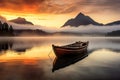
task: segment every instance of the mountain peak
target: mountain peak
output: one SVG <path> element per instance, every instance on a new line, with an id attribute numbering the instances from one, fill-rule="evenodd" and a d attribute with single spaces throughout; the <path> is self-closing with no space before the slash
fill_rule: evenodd
<path id="1" fill-rule="evenodd" d="M 16 18 L 19 20 L 26 21 L 26 19 L 21 17 Z"/>
<path id="2" fill-rule="evenodd" d="M 84 17 L 85 15 L 84 14 L 80 12 L 76 17 L 77 18 Z"/>
<path id="3" fill-rule="evenodd" d="M 79 16 L 86 16 L 84 14 L 80 12 L 78 15 Z"/>
<path id="4" fill-rule="evenodd" d="M 77 27 L 83 25 L 91 25 L 89 24 L 95 25 L 102 26 L 102 24 L 98 23 L 88 16 L 87 16 L 80 12 L 75 18 L 71 19 L 70 19 L 61 27 L 68 26 L 72 26 Z"/>
<path id="5" fill-rule="evenodd" d="M 33 23 L 28 21 L 24 18 L 20 17 L 17 18 L 9 21 L 12 22 L 19 24 L 26 24 L 33 25 Z"/>

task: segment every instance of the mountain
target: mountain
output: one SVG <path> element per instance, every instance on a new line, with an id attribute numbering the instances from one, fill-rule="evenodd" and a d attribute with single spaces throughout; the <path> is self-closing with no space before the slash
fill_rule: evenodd
<path id="1" fill-rule="evenodd" d="M 24 18 L 18 17 L 17 19 L 9 20 L 9 22 L 11 22 L 19 24 L 24 24 L 35 25 L 33 23 L 28 21 Z"/>
<path id="2" fill-rule="evenodd" d="M 98 23 L 88 16 L 84 15 L 83 13 L 79 13 L 75 18 L 71 19 L 70 19 L 66 22 L 65 23 L 62 27 L 69 26 L 73 26 L 77 27 L 81 25 L 91 25 L 89 24 L 95 25 L 102 26 L 103 24 Z"/>
<path id="3" fill-rule="evenodd" d="M 116 36 L 116 37 L 120 36 L 120 30 L 116 30 L 118 31 L 114 31 L 107 33 L 106 37 L 107 36 Z"/>
<path id="4" fill-rule="evenodd" d="M 116 21 L 106 24 L 106 26 L 118 25 L 120 25 L 120 21 Z"/>

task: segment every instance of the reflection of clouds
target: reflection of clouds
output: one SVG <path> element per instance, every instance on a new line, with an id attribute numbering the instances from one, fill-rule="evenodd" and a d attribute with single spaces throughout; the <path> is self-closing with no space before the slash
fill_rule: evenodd
<path id="1" fill-rule="evenodd" d="M 82 60 L 78 62 L 73 65 L 67 67 L 57 71 L 53 73 L 51 72 L 52 62 L 51 63 L 49 59 L 39 59 L 41 60 L 33 59 L 26 59 L 26 58 L 19 60 L 12 60 L 8 62 L 4 63 L 0 63 L 0 80 L 12 79 L 21 80 L 81 80 L 91 80 L 89 79 L 96 80 L 100 79 L 103 80 L 112 80 L 110 79 L 115 80 L 113 79 L 117 77 L 119 80 L 120 78 L 119 76 L 120 72 L 119 68 L 120 64 L 119 62 L 120 60 L 120 54 L 115 54 L 118 52 L 114 52 L 110 50 L 105 49 L 101 49 L 99 50 L 93 51 L 93 52 L 89 54 L 89 56 Z M 65 77 L 68 76 L 70 77 Z"/>
<path id="2" fill-rule="evenodd" d="M 111 40 L 117 41 L 120 40 L 120 38 L 110 38 L 105 37 L 101 38 L 95 38 L 97 39 L 93 38 L 92 39 L 94 40 L 89 39 L 90 42 L 89 46 L 89 50 L 103 49 L 109 49 L 117 51 L 120 51 L 120 44 L 115 42 L 111 42 Z"/>
<path id="3" fill-rule="evenodd" d="M 0 80 L 12 79 L 19 80 L 19 79 L 22 80 L 45 80 L 45 74 L 43 68 L 44 68 L 43 65 L 42 61 L 38 61 L 41 65 L 40 67 L 39 64 L 30 65 L 33 63 L 25 64 L 23 64 L 22 61 L 17 62 L 15 61 L 14 61 L 10 63 L 0 63 L 0 71 L 1 69 L 0 74 Z"/>
<path id="4" fill-rule="evenodd" d="M 99 49 L 101 50 L 97 50 L 91 53 L 90 56 L 93 61 L 100 61 L 102 63 L 103 61 L 103 63 L 107 62 L 105 63 L 110 63 L 114 61 L 119 61 L 120 60 L 119 56 L 120 58 L 120 54 L 116 54 L 119 53 L 120 53 L 120 52 L 115 52 L 111 50 L 103 49 Z"/>
<path id="5" fill-rule="evenodd" d="M 59 45 L 63 45 L 73 43 L 73 42 L 81 40 L 82 41 L 88 41 L 90 42 L 88 47 L 88 51 L 89 53 L 95 51 L 97 50 L 95 49 L 109 49 L 117 52 L 118 51 L 119 53 L 120 49 L 120 47 L 119 43 L 113 42 L 111 42 L 111 40 L 118 41 L 119 39 L 120 38 L 116 38 L 112 39 L 114 38 L 97 37 L 75 37 L 75 36 L 73 37 L 69 36 L 71 37 L 66 36 L 62 37 L 58 36 L 60 37 L 42 37 L 30 38 L 32 37 L 24 38 L 14 38 L 10 39 L 6 38 L 6 39 L 1 39 L 1 41 L 0 42 L 5 41 L 7 42 L 8 39 L 8 44 L 9 42 L 9 41 L 13 41 L 12 49 L 8 50 L 3 51 L 5 52 L 0 52 L 0 57 L 1 63 L 3 60 L 3 62 L 8 60 L 15 59 L 22 59 L 26 58 L 26 59 L 30 58 L 31 60 L 31 58 L 42 59 L 48 59 L 49 57 L 48 55 L 52 49 L 51 45 L 54 44 Z M 53 50 L 50 55 L 50 57 L 51 57 L 55 56 L 53 52 Z M 22 52 L 20 52 L 20 50 L 25 50 Z"/>
<path id="6" fill-rule="evenodd" d="M 76 64 L 73 65 L 65 68 L 58 71 L 56 71 L 55 76 L 56 74 L 55 78 L 57 79 L 57 78 L 62 80 L 65 79 L 73 80 L 71 79 L 74 78 L 76 80 L 81 80 L 79 79 L 84 80 L 108 80 L 106 79 L 114 80 L 115 78 L 120 79 L 119 75 L 120 73 L 119 67 L 120 65 L 119 60 L 120 62 L 120 54 L 115 54 L 117 53 L 106 49 L 101 49 L 96 51 L 95 51 L 91 53 L 90 54 L 90 55 L 81 61 L 76 63 Z M 60 75 L 63 77 L 58 77 Z M 66 78 L 66 76 L 70 76 L 68 77 Z M 64 73 L 66 74 L 63 74 Z"/>
<path id="7" fill-rule="evenodd" d="M 39 60 L 40 59 L 44 60 L 45 59 L 49 59 L 48 53 L 50 52 L 50 47 L 48 46 L 45 46 L 41 47 L 34 47 L 30 49 L 28 49 L 24 52 L 20 52 L 12 51 L 9 50 L 4 52 L 1 52 L 0 58 L 0 62 L 9 62 L 11 60 L 19 60 L 30 59 L 34 59 Z M 51 57 L 54 57 L 54 55 L 51 55 Z"/>
<path id="8" fill-rule="evenodd" d="M 24 67 L 22 71 L 22 73 L 23 79 L 28 80 L 43 80 L 44 78 L 44 72 L 41 66 L 41 68 L 40 68 L 35 65 L 31 66 L 28 65 L 24 66 Z"/>

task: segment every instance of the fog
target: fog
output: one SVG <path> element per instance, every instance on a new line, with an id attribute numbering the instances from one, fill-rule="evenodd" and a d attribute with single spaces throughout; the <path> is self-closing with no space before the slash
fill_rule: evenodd
<path id="1" fill-rule="evenodd" d="M 13 28 L 18 30 L 21 29 L 40 29 L 41 26 L 40 25 L 36 25 L 24 24 L 18 24 L 10 22 L 8 22 L 8 24 L 13 26 Z"/>
<path id="2" fill-rule="evenodd" d="M 96 26 L 92 25 L 88 25 L 86 26 L 80 26 L 76 28 L 77 27 L 71 27 L 69 26 L 62 29 L 60 30 L 63 31 L 67 31 L 74 32 L 87 33 L 105 33 L 113 31 L 120 30 L 120 25 L 108 26 Z"/>
<path id="3" fill-rule="evenodd" d="M 8 24 L 13 26 L 14 29 L 34 29 L 32 30 L 39 29 L 50 33 L 57 32 L 66 32 L 81 33 L 106 33 L 118 30 L 120 30 L 120 25 L 106 26 L 98 26 L 92 25 L 82 26 L 76 27 L 72 26 L 74 27 L 68 26 L 62 28 L 58 27 L 54 28 L 56 27 L 51 27 L 38 25 L 34 25 L 22 24 L 18 24 L 10 22 L 7 21 L 5 17 L 0 16 L 0 20 L 3 24 L 3 22 L 7 22 Z"/>
<path id="4" fill-rule="evenodd" d="M 120 25 L 106 26 L 99 26 L 89 25 L 85 26 L 73 27 L 67 26 L 63 28 L 57 27 L 59 28 L 49 27 L 37 25 L 23 25 L 12 23 L 9 22 L 9 24 L 13 26 L 14 29 L 38 29 L 48 32 L 52 32 L 50 33 L 55 32 L 66 32 L 81 33 L 105 33 L 114 31 L 119 30 L 120 30 Z"/>

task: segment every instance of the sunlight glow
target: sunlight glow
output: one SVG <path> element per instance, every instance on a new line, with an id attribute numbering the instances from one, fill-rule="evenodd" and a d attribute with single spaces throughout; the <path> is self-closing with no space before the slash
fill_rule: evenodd
<path id="1" fill-rule="evenodd" d="M 28 14 L 22 13 L 24 14 L 20 13 L 16 13 L 4 12 L 0 12 L 1 16 L 5 17 L 7 20 L 17 19 L 15 18 L 20 17 L 27 19 L 26 20 L 31 22 L 35 25 L 38 25 L 50 27 L 61 27 L 68 19 L 69 18 L 71 17 L 71 14 L 63 14 L 59 15 L 49 14 Z"/>
<path id="2" fill-rule="evenodd" d="M 38 60 L 39 59 L 40 60 L 45 59 L 49 59 L 48 52 L 49 54 L 50 48 L 51 47 L 46 46 L 42 47 L 35 47 L 31 49 L 29 49 L 24 52 L 17 52 L 8 50 L 8 51 L 0 53 L 3 55 L 0 55 L 0 62 L 5 62 L 12 61 L 16 60 L 15 61 L 19 60 L 17 61 L 22 60 L 26 62 L 31 62 L 31 59 L 33 61 L 34 60 Z M 52 55 L 49 57 L 53 57 L 56 55 Z M 3 53 L 5 54 L 2 54 Z"/>

